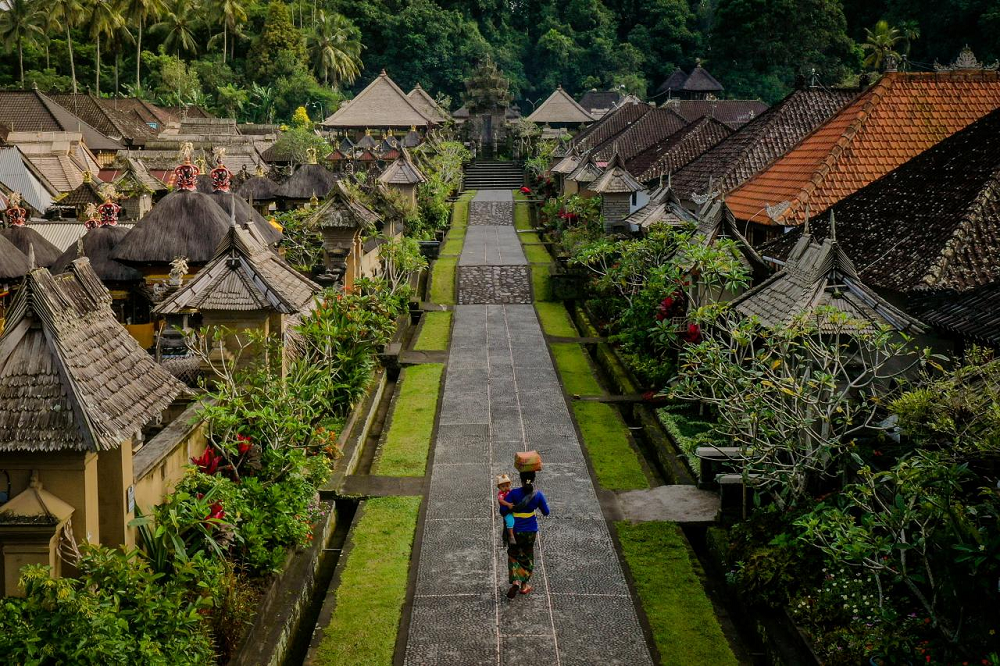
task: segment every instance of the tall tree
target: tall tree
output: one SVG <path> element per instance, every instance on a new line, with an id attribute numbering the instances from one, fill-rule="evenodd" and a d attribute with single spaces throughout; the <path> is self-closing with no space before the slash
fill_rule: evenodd
<path id="1" fill-rule="evenodd" d="M 166 51 L 179 56 L 182 52 L 193 54 L 197 53 L 197 43 L 195 35 L 199 6 L 196 0 L 174 0 L 162 17 L 160 21 L 152 26 L 150 30 L 164 34 L 163 45 Z"/>
<path id="2" fill-rule="evenodd" d="M 84 8 L 81 0 L 50 0 L 47 6 L 49 13 L 62 23 L 66 34 L 68 49 L 73 93 L 77 93 L 77 82 L 76 78 L 72 36 L 72 29 L 81 23 L 84 15 Z"/>
<path id="3" fill-rule="evenodd" d="M 41 26 L 44 20 L 44 14 L 38 5 L 31 0 L 8 0 L 7 9 L 0 16 L 0 38 L 7 53 L 16 48 L 18 53 L 20 80 L 21 87 L 24 87 L 23 47 L 25 41 L 31 41 L 44 34 Z"/>
<path id="4" fill-rule="evenodd" d="M 880 70 L 890 57 L 898 61 L 900 56 L 896 49 L 897 43 L 902 40 L 902 36 L 897 28 L 890 26 L 886 20 L 879 20 L 872 29 L 865 29 L 866 41 L 861 47 L 867 55 L 864 61 L 865 66 L 876 71 Z"/>
<path id="5" fill-rule="evenodd" d="M 246 22 L 248 18 L 246 9 L 241 0 L 214 0 L 214 6 L 223 29 L 222 36 L 223 36 L 222 61 L 224 65 L 227 57 L 227 50 L 229 47 L 229 36 L 232 35 L 232 40 L 235 44 L 235 38 L 239 32 L 240 26 Z"/>
<path id="6" fill-rule="evenodd" d="M 344 16 L 338 13 L 328 14 L 320 10 L 314 30 L 310 36 L 308 45 L 315 73 L 329 86 L 332 78 L 333 87 L 338 88 L 342 82 L 351 85 L 360 75 L 362 64 L 360 53 L 362 49 L 360 30 Z"/>
<path id="7" fill-rule="evenodd" d="M 253 46 L 249 61 L 251 72 L 263 85 L 269 85 L 281 78 L 288 78 L 303 70 L 306 62 L 306 49 L 301 32 L 293 25 L 290 10 L 283 2 L 272 1 L 268 6 L 266 18 L 262 29 Z"/>
<path id="8" fill-rule="evenodd" d="M 125 0 L 124 13 L 129 22 L 135 26 L 136 34 L 136 71 L 135 90 L 139 91 L 141 87 L 141 62 L 142 42 L 144 27 L 148 21 L 157 19 L 166 9 L 165 5 L 163 0 Z"/>
<path id="9" fill-rule="evenodd" d="M 89 7 L 89 28 L 88 32 L 91 38 L 95 40 L 95 95 L 100 95 L 101 43 L 102 37 L 113 38 L 118 30 L 124 30 L 125 19 L 117 4 L 107 0 L 93 0 Z"/>

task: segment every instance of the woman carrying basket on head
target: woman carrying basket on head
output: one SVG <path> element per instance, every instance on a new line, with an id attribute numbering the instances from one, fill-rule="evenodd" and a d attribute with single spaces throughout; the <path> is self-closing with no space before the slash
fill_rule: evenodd
<path id="1" fill-rule="evenodd" d="M 544 494 L 534 488 L 536 470 L 541 468 L 541 461 L 537 452 L 518 453 L 514 464 L 520 471 L 521 487 L 511 490 L 505 499 L 513 505 L 514 527 L 515 540 L 508 545 L 508 567 L 510 588 L 506 594 L 509 599 L 515 598 L 518 593 L 527 594 L 533 590 L 530 581 L 534 567 L 534 546 L 538 531 L 538 526 L 535 511 L 540 510 L 544 516 L 549 516 L 549 509 Z M 523 457 L 533 455 L 533 459 L 526 461 Z"/>

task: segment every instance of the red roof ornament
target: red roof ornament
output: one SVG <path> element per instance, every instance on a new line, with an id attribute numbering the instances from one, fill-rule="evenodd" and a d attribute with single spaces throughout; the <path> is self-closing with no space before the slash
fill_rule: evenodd
<path id="1" fill-rule="evenodd" d="M 183 142 L 181 149 L 181 154 L 185 161 L 174 170 L 175 185 L 178 190 L 183 190 L 192 191 L 196 190 L 197 181 L 197 177 L 200 173 L 199 169 L 191 163 L 191 157 L 193 150 L 193 144 L 190 142 Z"/>
<path id="2" fill-rule="evenodd" d="M 214 192 L 230 192 L 232 173 L 223 163 L 224 153 L 224 148 L 218 148 L 215 152 L 216 167 L 210 171 L 210 176 Z"/>
<path id="3" fill-rule="evenodd" d="M 20 193 L 15 191 L 9 195 L 7 208 L 4 213 L 7 222 L 9 226 L 14 227 L 24 226 L 27 219 L 27 210 L 20 206 L 22 198 Z"/>
<path id="4" fill-rule="evenodd" d="M 112 185 L 109 184 L 101 188 L 104 199 L 104 203 L 97 207 L 99 226 L 117 226 L 118 216 L 122 207 L 113 201 L 117 193 Z"/>
<path id="5" fill-rule="evenodd" d="M 88 203 L 84 210 L 85 219 L 84 222 L 84 226 L 86 230 L 94 229 L 100 226 L 99 214 L 98 207 L 92 203 Z"/>

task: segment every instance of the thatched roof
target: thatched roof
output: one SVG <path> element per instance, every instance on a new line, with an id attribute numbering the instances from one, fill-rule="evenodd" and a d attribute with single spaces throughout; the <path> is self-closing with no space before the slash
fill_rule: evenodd
<path id="1" fill-rule="evenodd" d="M 318 208 L 316 213 L 311 219 L 313 224 L 320 229 L 329 228 L 361 229 L 374 226 L 381 220 L 380 216 L 360 202 L 351 194 L 342 182 L 338 182 L 332 191 L 328 200 Z"/>
<path id="2" fill-rule="evenodd" d="M 4 237 L 0 235 L 0 280 L 14 280 L 23 277 L 29 270 L 28 258 L 20 250 Z"/>
<path id="3" fill-rule="evenodd" d="M 210 196 L 199 192 L 183 190 L 176 190 L 166 196 L 143 218 L 136 225 L 112 252 L 112 259 L 133 264 L 168 264 L 178 257 L 186 257 L 189 263 L 202 264 L 211 259 L 217 246 L 229 227 L 229 217 Z"/>
<path id="4" fill-rule="evenodd" d="M 594 192 L 602 194 L 613 194 L 632 193 L 645 189 L 621 164 L 618 154 L 615 154 L 602 175 L 587 188 Z"/>
<path id="5" fill-rule="evenodd" d="M 336 175 L 321 165 L 315 164 L 304 164 L 297 168 L 290 178 L 278 187 L 277 198 L 305 200 L 315 197 L 322 199 L 329 193 L 338 179 Z"/>
<path id="6" fill-rule="evenodd" d="M 279 184 L 266 176 L 258 175 L 254 175 L 245 181 L 237 187 L 237 194 L 241 197 L 252 199 L 254 201 L 270 201 L 276 199 L 279 188 Z"/>
<path id="7" fill-rule="evenodd" d="M 294 269 L 266 246 L 253 227 L 233 225 L 222 240 L 213 260 L 183 287 L 158 306 L 154 311 L 161 314 L 174 314 L 188 310 L 245 311 L 272 311 L 284 314 L 293 314 L 310 305 L 314 295 L 322 289 Z"/>
<path id="8" fill-rule="evenodd" d="M 136 282 L 144 280 L 142 273 L 135 269 L 111 258 L 112 251 L 129 232 L 129 228 L 118 226 L 101 226 L 87 231 L 85 235 L 72 245 L 55 260 L 50 269 L 53 274 L 61 273 L 67 270 L 74 261 L 82 256 L 87 258 L 94 273 L 104 282 Z"/>
<path id="9" fill-rule="evenodd" d="M 95 451 L 115 449 L 132 437 L 186 389 L 183 385 L 161 369 L 115 319 L 109 294 L 85 258 L 72 262 L 69 272 L 54 276 L 45 268 L 31 270 L 9 310 L 6 329 L 0 339 L 0 451 Z"/>
<path id="10" fill-rule="evenodd" d="M 594 122 L 595 118 L 559 86 L 526 120 L 540 124 L 578 124 Z"/>
<path id="11" fill-rule="evenodd" d="M 207 196 L 213 199 L 222 210 L 225 215 L 230 216 L 234 215 L 236 220 L 241 223 L 251 219 L 255 229 L 267 245 L 272 245 L 282 239 L 282 233 L 276 228 L 271 223 L 243 198 L 230 192 L 216 191 Z"/>
<path id="12" fill-rule="evenodd" d="M 397 185 L 414 185 L 426 182 L 428 180 L 412 162 L 407 152 L 403 149 L 397 159 L 388 165 L 384 171 L 378 176 L 378 180 L 386 184 Z"/>
<path id="13" fill-rule="evenodd" d="M 333 129 L 342 128 L 394 127 L 429 127 L 439 123 L 437 119 L 425 115 L 384 71 L 354 98 L 343 103 L 337 111 L 320 124 L 324 127 Z"/>
<path id="14" fill-rule="evenodd" d="M 433 119 L 437 119 L 440 122 L 445 122 L 450 119 L 448 115 L 441 106 L 418 83 L 407 95 L 411 102 L 426 116 Z"/>
<path id="15" fill-rule="evenodd" d="M 60 249 L 40 235 L 36 230 L 26 226 L 13 226 L 0 230 L 0 235 L 10 242 L 26 256 L 29 252 L 29 247 L 33 248 L 36 266 L 45 267 L 51 266 L 61 254 Z"/>

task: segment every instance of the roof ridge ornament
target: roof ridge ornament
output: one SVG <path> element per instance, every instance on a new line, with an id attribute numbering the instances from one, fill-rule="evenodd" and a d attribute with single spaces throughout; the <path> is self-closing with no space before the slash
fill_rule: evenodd
<path id="1" fill-rule="evenodd" d="M 25 225 L 27 218 L 27 210 L 20 206 L 23 197 L 19 191 L 12 191 L 8 197 L 8 205 L 4 213 L 8 226 L 13 227 L 21 227 Z"/>
<path id="2" fill-rule="evenodd" d="M 805 218 L 803 228 L 803 235 L 811 236 L 810 223 L 810 207 L 808 201 L 805 206 Z"/>
<path id="3" fill-rule="evenodd" d="M 96 228 L 100 226 L 98 209 L 96 204 L 92 203 L 87 203 L 84 209 L 84 227 L 88 230 Z"/>
<path id="4" fill-rule="evenodd" d="M 837 241 L 836 236 L 836 226 L 834 210 L 831 207 L 830 211 L 829 222 L 829 240 L 834 243 L 838 242 Z"/>
<path id="5" fill-rule="evenodd" d="M 976 70 L 995 71 L 1000 69 L 1000 60 L 996 61 L 988 65 L 978 60 L 971 49 L 968 44 L 966 44 L 951 65 L 942 65 L 935 60 L 933 64 L 934 70 L 939 72 L 948 71 L 961 71 Z"/>
<path id="6" fill-rule="evenodd" d="M 214 192 L 222 192 L 229 193 L 231 188 L 232 172 L 224 165 L 225 147 L 216 147 L 213 151 L 213 155 L 216 165 L 211 171 L 209 175 L 212 182 Z"/>
<path id="7" fill-rule="evenodd" d="M 177 189 L 187 191 L 195 191 L 197 183 L 197 176 L 201 173 L 198 167 L 192 164 L 191 159 L 194 150 L 193 143 L 189 141 L 185 141 L 181 145 L 179 153 L 184 162 L 174 169 L 175 184 Z"/>
<path id="8" fill-rule="evenodd" d="M 113 184 L 108 183 L 99 188 L 104 201 L 101 205 L 96 207 L 98 226 L 102 227 L 107 226 L 116 226 L 121 208 L 114 200 L 118 195 L 117 191 Z"/>

